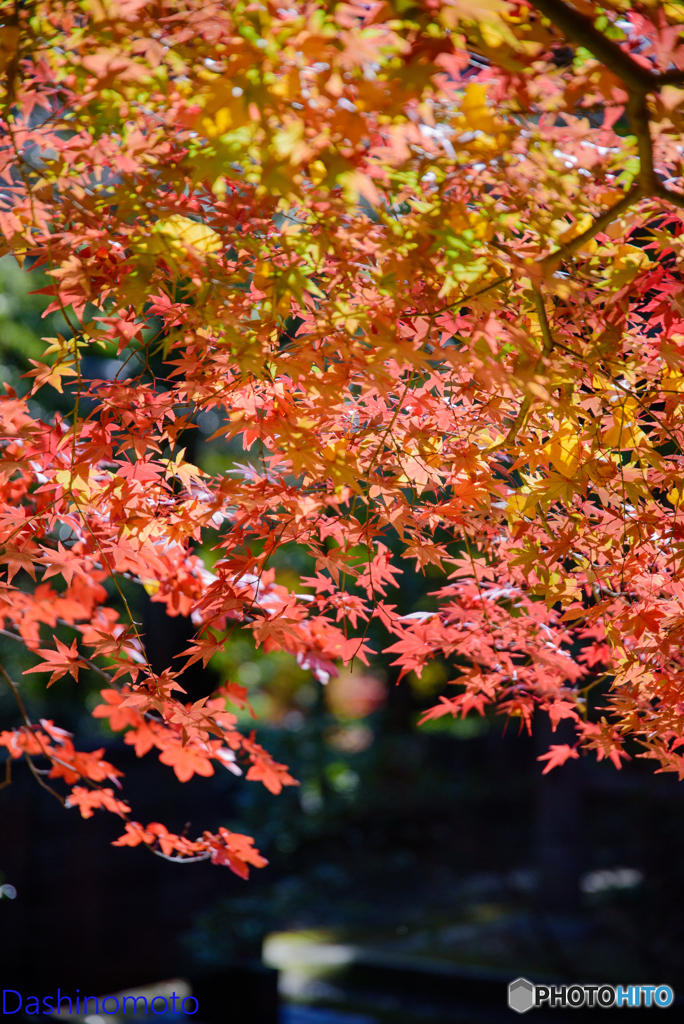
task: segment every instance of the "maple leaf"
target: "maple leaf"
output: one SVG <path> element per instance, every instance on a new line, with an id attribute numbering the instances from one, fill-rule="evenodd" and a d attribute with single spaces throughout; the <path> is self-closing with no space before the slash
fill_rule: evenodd
<path id="1" fill-rule="evenodd" d="M 140 714 L 137 710 L 127 707 L 121 707 L 122 702 L 125 698 L 124 694 L 116 690 L 106 689 L 100 691 L 100 695 L 106 703 L 97 705 L 91 710 L 91 715 L 96 718 L 107 718 L 111 729 L 115 731 L 121 731 L 129 726 L 138 727 L 142 724 Z"/>
<path id="2" fill-rule="evenodd" d="M 182 654 L 188 658 L 184 666 L 187 668 L 201 659 L 205 668 L 213 656 L 225 648 L 225 638 L 221 637 L 216 637 L 210 634 L 209 636 L 200 637 L 196 639 L 195 643 Z"/>
<path id="3" fill-rule="evenodd" d="M 157 841 L 162 851 L 165 856 L 170 856 L 176 847 L 176 842 L 178 838 L 175 834 L 169 832 L 167 828 L 162 823 L 152 822 L 146 828 L 147 833 L 157 837 Z"/>
<path id="4" fill-rule="evenodd" d="M 439 719 L 449 713 L 456 717 L 460 709 L 460 703 L 458 698 L 448 698 L 440 696 L 440 704 L 432 707 L 423 712 L 421 719 L 419 721 L 419 725 L 427 721 Z"/>
<path id="5" fill-rule="evenodd" d="M 60 744 L 64 744 L 73 737 L 73 734 L 59 727 L 55 726 L 53 721 L 42 718 L 40 720 L 40 724 L 43 729 L 52 740 Z"/>
<path id="6" fill-rule="evenodd" d="M 558 431 L 546 445 L 543 451 L 548 452 L 550 460 L 557 471 L 565 477 L 572 478 L 575 474 L 580 463 L 581 449 L 577 428 L 572 425 L 570 421 L 565 420 Z"/>
<path id="7" fill-rule="evenodd" d="M 306 671 L 312 671 L 320 683 L 327 684 L 331 678 L 337 677 L 339 673 L 333 661 L 321 655 L 320 653 L 313 650 L 299 651 L 297 656 L 297 662 L 302 669 Z"/>
<path id="8" fill-rule="evenodd" d="M 126 822 L 124 835 L 111 843 L 115 846 L 126 846 L 135 847 L 142 843 L 151 844 L 155 838 L 153 834 L 146 831 L 140 823 L 136 822 Z"/>
<path id="9" fill-rule="evenodd" d="M 564 764 L 569 759 L 577 759 L 579 755 L 576 749 L 567 744 L 551 744 L 548 753 L 539 756 L 537 760 L 545 760 L 548 762 L 542 773 L 544 775 L 549 773 L 553 768 Z"/>
<path id="10" fill-rule="evenodd" d="M 211 852 L 212 863 L 228 866 L 233 872 L 244 879 L 248 879 L 250 865 L 260 868 L 266 866 L 268 862 L 253 845 L 255 841 L 250 837 L 242 834 L 232 833 L 221 827 L 217 836 L 205 831 L 204 839 Z"/>
<path id="11" fill-rule="evenodd" d="M 233 750 L 226 747 L 218 747 L 212 751 L 212 756 L 221 762 L 225 768 L 235 775 L 240 776 L 244 773 L 236 763 L 236 756 Z"/>
<path id="12" fill-rule="evenodd" d="M 93 816 L 95 809 L 102 808 L 124 818 L 131 810 L 126 803 L 114 797 L 113 790 L 109 789 L 102 789 L 90 790 L 83 787 L 74 786 L 65 803 L 66 807 L 78 807 L 83 818 L 89 818 Z"/>
<path id="13" fill-rule="evenodd" d="M 226 698 L 239 708 L 245 708 L 249 709 L 251 716 L 255 719 L 256 713 L 247 699 L 248 691 L 248 687 L 232 682 L 224 682 L 218 689 L 216 693 Z"/>
<path id="14" fill-rule="evenodd" d="M 564 719 L 571 719 L 577 722 L 580 721 L 576 706 L 573 702 L 558 699 L 549 704 L 544 704 L 540 705 L 541 710 L 547 711 L 551 722 L 553 732 L 555 732 L 560 721 Z"/>
<path id="15" fill-rule="evenodd" d="M 72 641 L 71 648 L 55 637 L 56 650 L 46 649 L 38 649 L 34 653 L 44 658 L 43 663 L 24 671 L 24 675 L 34 673 L 52 673 L 48 683 L 48 687 L 69 672 L 77 682 L 79 670 L 84 666 L 77 648 L 76 640 Z"/>
<path id="16" fill-rule="evenodd" d="M 222 244 L 219 236 L 216 231 L 205 225 L 178 214 L 174 214 L 159 223 L 158 230 L 163 234 L 169 236 L 173 241 L 187 246 L 202 253 L 212 253 L 220 249 Z"/>
<path id="17" fill-rule="evenodd" d="M 618 770 L 622 768 L 622 759 L 629 760 L 629 756 L 623 748 L 622 740 L 616 729 L 603 719 L 599 723 L 587 722 L 582 723 L 581 728 L 587 746 L 591 749 L 595 750 L 597 761 L 601 761 L 607 756 Z"/>
<path id="18" fill-rule="evenodd" d="M 105 332 L 107 337 L 118 338 L 117 355 L 120 355 L 133 338 L 140 335 L 145 324 L 138 321 L 133 311 L 121 309 L 118 316 L 109 316 L 99 315 L 94 318 L 99 322 L 109 325 L 109 329 Z"/>
<path id="19" fill-rule="evenodd" d="M 124 735 L 124 742 L 128 745 L 133 745 L 137 757 L 142 757 L 150 751 L 157 743 L 158 736 L 151 725 L 145 721 L 140 721 Z"/>
<path id="20" fill-rule="evenodd" d="M 43 576 L 43 580 L 58 574 L 62 575 L 66 583 L 70 588 L 75 573 L 88 579 L 88 574 L 81 564 L 81 560 L 66 550 L 60 540 L 56 551 L 42 547 L 43 555 L 43 562 L 46 566 Z"/>
<path id="21" fill-rule="evenodd" d="M 3 730 L 0 734 L 0 745 L 6 748 L 10 756 L 15 759 L 22 757 L 24 753 L 23 732 L 20 730 Z"/>
<path id="22" fill-rule="evenodd" d="M 275 649 L 285 646 L 289 638 L 298 638 L 299 634 L 296 621 L 280 618 L 264 618 L 258 624 L 254 626 L 253 631 L 257 646 L 264 644 L 268 649 L 269 640 L 274 646 L 269 649 Z"/>
<path id="23" fill-rule="evenodd" d="M 24 376 L 31 377 L 35 377 L 32 394 L 45 384 L 50 384 L 61 394 L 63 393 L 62 378 L 70 376 L 77 377 L 77 372 L 73 366 L 62 363 L 57 363 L 52 366 L 40 363 L 33 359 L 29 359 L 29 362 L 37 368 L 24 374 Z"/>
<path id="24" fill-rule="evenodd" d="M 268 790 L 275 795 L 279 794 L 284 786 L 299 785 L 299 782 L 290 776 L 286 765 L 276 762 L 267 751 L 252 739 L 244 739 L 243 746 L 248 753 L 252 764 L 247 773 L 246 777 L 248 781 L 261 781 Z"/>
<path id="25" fill-rule="evenodd" d="M 159 760 L 163 763 L 172 767 L 179 781 L 184 782 L 188 781 L 195 773 L 207 777 L 214 774 L 214 768 L 209 759 L 210 754 L 205 748 L 199 747 L 191 741 L 183 745 L 179 739 L 175 742 L 171 742 L 159 755 Z"/>
<path id="26" fill-rule="evenodd" d="M 162 463 L 166 465 L 166 474 L 167 478 L 177 477 L 186 488 L 190 488 L 193 482 L 200 481 L 203 475 L 202 471 L 190 463 L 184 461 L 183 457 L 186 449 L 182 449 L 174 459 L 161 460 Z"/>
<path id="27" fill-rule="evenodd" d="M 46 750 L 47 755 L 51 758 L 52 764 L 49 774 L 50 778 L 64 778 L 67 783 L 72 784 L 76 782 L 81 778 L 89 779 L 94 782 L 101 782 L 108 778 L 119 786 L 118 778 L 124 774 L 108 762 L 102 760 L 104 748 L 91 752 L 78 751 L 74 749 L 72 744 L 67 740 L 56 750 Z"/>
<path id="28" fill-rule="evenodd" d="M 17 572 L 21 569 L 25 569 L 34 580 L 36 579 L 33 559 L 27 551 L 21 550 L 11 543 L 8 543 L 5 547 L 5 551 L 0 557 L 0 564 L 8 564 L 8 582 L 11 582 Z"/>

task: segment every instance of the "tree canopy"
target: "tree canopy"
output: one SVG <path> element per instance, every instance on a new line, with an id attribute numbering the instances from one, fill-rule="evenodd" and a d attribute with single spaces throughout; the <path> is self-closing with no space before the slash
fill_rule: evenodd
<path id="1" fill-rule="evenodd" d="M 577 742 L 551 745 L 544 772 L 587 750 L 620 766 L 627 740 L 662 771 L 684 772 L 683 574 L 684 290 L 681 275 L 684 127 L 684 12 L 679 3 L 574 0 L 434 0 L 355 3 L 177 0 L 38 0 L 28 5 L 2 1 L 0 211 L 3 251 L 47 275 L 49 304 L 68 324 L 33 362 L 22 396 L 8 387 L 0 402 L 0 529 L 4 630 L 34 652 L 49 685 L 88 669 L 105 678 L 101 701 L 93 710 L 142 755 L 155 750 L 181 781 L 225 768 L 277 791 L 297 783 L 228 709 L 245 707 L 247 690 L 231 680 L 193 703 L 184 703 L 183 670 L 209 660 L 244 629 L 268 650 L 286 650 L 323 685 L 351 660 L 370 658 L 369 623 L 379 620 L 402 676 L 440 656 L 450 667 L 450 687 L 426 718 L 498 710 L 528 728 L 536 709 L 573 723 Z M 191 840 L 153 822 L 143 827 L 113 788 L 121 773 L 98 752 L 81 752 L 58 724 L 28 719 L 19 681 L 0 669 L 17 702 L 21 723 L 0 733 L 9 781 L 12 760 L 23 756 L 42 785 L 42 762 L 86 818 L 100 807 L 126 819 L 121 845 L 143 844 L 166 857 L 212 859 L 243 875 L 266 862 L 247 837 L 222 830 Z M 134 580 L 172 616 L 191 616 L 197 636 L 176 670 L 153 671 L 121 581 Z M 231 474 L 211 474 L 184 457 L 197 415 L 214 412 L 217 436 L 242 441 L 245 458 Z M 435 611 L 400 615 L 392 598 L 403 576 L 430 565 L 444 573 Z M 294 588 L 278 583 L 269 562 L 277 548 L 295 543 L 310 555 L 316 568 Z M 117 361 L 103 380 L 88 370 L 90 355 Z M 40 395 L 57 390 L 62 410 L 46 418 Z M 219 554 L 209 568 L 195 550 L 202 541 Z M 52 634 L 66 623 L 71 644 Z"/>

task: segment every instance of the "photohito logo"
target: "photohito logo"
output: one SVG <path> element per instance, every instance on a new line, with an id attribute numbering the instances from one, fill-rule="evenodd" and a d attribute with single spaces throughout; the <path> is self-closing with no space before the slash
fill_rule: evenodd
<path id="1" fill-rule="evenodd" d="M 508 995 L 508 1006 L 519 1014 L 538 1006 L 578 1008 L 583 1007 L 655 1007 L 666 1008 L 672 1004 L 674 997 L 672 987 L 665 985 L 631 985 L 627 986 L 593 985 L 564 985 L 560 986 L 536 985 L 524 978 L 519 978 L 509 984 Z"/>

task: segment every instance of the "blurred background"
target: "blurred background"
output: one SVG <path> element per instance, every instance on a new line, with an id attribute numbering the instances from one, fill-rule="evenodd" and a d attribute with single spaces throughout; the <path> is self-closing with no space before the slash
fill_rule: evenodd
<path id="1" fill-rule="evenodd" d="M 124 793 L 139 821 L 161 820 L 173 831 L 227 828 L 252 835 L 270 863 L 246 882 L 211 864 L 173 865 L 138 849 L 110 847 L 122 828 L 117 819 L 101 813 L 86 822 L 39 789 L 22 764 L 13 765 L 12 784 L 0 790 L 0 960 L 4 987 L 43 996 L 58 988 L 100 994 L 182 979 L 198 994 L 204 1024 L 231 1018 L 253 1024 L 350 1024 L 508 1020 L 504 990 L 511 979 L 662 984 L 684 990 L 684 785 L 634 758 L 621 770 L 585 757 L 543 776 L 537 758 L 553 739 L 548 721 L 540 716 L 530 737 L 495 715 L 416 725 L 422 713 L 444 691 L 451 672 L 439 661 L 399 683 L 389 657 L 376 656 L 368 668 L 357 663 L 323 687 L 288 654 L 256 651 L 250 632 L 236 631 L 231 646 L 205 670 L 195 665 L 188 681 L 188 700 L 206 695 L 227 678 L 249 687 L 260 742 L 302 783 L 276 796 L 227 772 L 182 784 L 153 756 L 139 761 L 105 722 L 89 716 L 102 684 L 96 676 L 64 679 L 47 691 L 42 676 L 23 676 L 22 687 L 30 712 L 72 730 L 84 749 L 106 748 L 106 757 L 125 772 Z M 45 347 L 39 338 L 69 333 L 60 313 L 40 319 L 47 298 L 31 293 L 46 281 L 5 257 L 0 260 L 0 379 L 23 394 L 29 389 L 23 375 Z M 189 620 L 171 617 L 138 586 L 123 580 L 126 596 L 143 628 L 148 654 L 156 670 L 172 665 L 194 632 Z M 182 440 L 187 459 L 216 474 L 251 459 L 239 445 L 208 439 L 221 424 L 210 410 Z M 418 575 L 409 562 L 391 599 L 402 613 L 431 610 L 442 578 L 433 567 Z M 278 582 L 292 587 L 313 570 L 307 556 L 295 547 L 281 549 L 271 561 Z M 84 361 L 84 377 L 135 373 L 135 362 L 105 351 Z M 14 641 L 0 636 L 0 658 L 9 675 L 17 679 L 35 661 Z M 46 420 L 69 409 L 69 396 L 50 392 L 33 409 Z M 11 694 L 0 686 L 0 729 L 19 723 Z M 197 550 L 211 569 L 217 533 Z M 368 638 L 378 652 L 388 641 L 374 624 Z M 57 634 L 70 644 L 74 630 L 58 626 Z M 568 741 L 560 728 L 552 741 Z"/>

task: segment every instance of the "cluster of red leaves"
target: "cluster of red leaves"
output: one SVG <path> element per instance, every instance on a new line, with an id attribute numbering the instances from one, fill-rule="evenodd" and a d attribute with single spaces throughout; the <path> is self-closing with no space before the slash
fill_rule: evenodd
<path id="1" fill-rule="evenodd" d="M 133 847 L 143 843 L 151 847 L 158 847 L 162 855 L 168 859 L 177 860 L 190 857 L 196 860 L 211 859 L 212 863 L 227 866 L 236 874 L 245 879 L 249 877 L 249 866 L 263 867 L 268 863 L 254 847 L 252 838 L 238 833 L 232 833 L 221 827 L 216 835 L 205 831 L 203 836 L 192 842 L 183 837 L 171 833 L 160 823 L 152 823 L 145 827 L 136 822 L 127 822 L 125 834 L 112 845 Z"/>
<path id="2" fill-rule="evenodd" d="M 211 760 L 216 760 L 234 774 L 241 775 L 243 771 L 236 762 L 236 752 L 243 752 L 251 763 L 246 778 L 260 780 L 274 794 L 279 794 L 284 786 L 297 784 L 284 766 L 278 763 L 254 740 L 254 732 L 247 738 L 235 728 L 236 716 L 225 710 L 225 697 L 203 698 L 191 705 L 184 706 L 180 702 L 155 698 L 145 693 L 131 693 L 126 687 L 121 691 L 107 689 L 100 692 L 106 703 L 95 706 L 92 713 L 95 718 L 107 718 L 113 731 L 127 730 L 123 742 L 134 746 L 137 756 L 143 756 L 154 748 L 161 750 L 160 761 L 172 767 L 179 780 L 184 783 L 195 774 L 210 776 L 215 773 Z M 229 699 L 244 698 L 247 689 L 234 685 L 228 691 Z M 219 735 L 220 739 L 210 740 L 210 734 Z M 222 687 L 219 693 L 226 693 L 226 688 Z"/>
<path id="3" fill-rule="evenodd" d="M 98 709 L 141 755 L 155 748 L 180 779 L 213 774 L 215 761 L 276 791 L 294 781 L 251 736 L 242 736 L 224 700 L 244 698 L 233 689 L 186 706 L 177 698 L 182 672 L 153 673 L 140 635 L 106 606 L 105 579 L 132 578 L 173 615 L 190 615 L 198 630 L 187 660 L 208 662 L 243 627 L 267 650 L 287 650 L 323 684 L 337 673 L 336 662 L 368 658 L 367 623 L 381 621 L 402 676 L 439 657 L 451 665 L 457 696 L 442 696 L 426 718 L 497 709 L 528 727 L 536 709 L 575 724 L 578 745 L 619 766 L 629 736 L 665 770 L 684 774 L 683 582 L 684 290 L 677 268 L 684 244 L 679 179 L 684 131 L 684 46 L 674 4 L 567 5 L 563 0 L 519 0 L 473 9 L 449 0 L 419 3 L 407 19 L 389 3 L 257 5 L 235 0 L 80 4 L 38 1 L 19 21 L 6 58 L 0 228 L 8 250 L 48 270 L 50 310 L 64 312 L 73 335 L 54 338 L 29 375 L 33 397 L 49 386 L 74 397 L 73 414 L 45 423 L 9 389 L 0 402 L 0 556 L 4 621 L 43 660 L 31 670 L 57 679 L 94 665 L 110 679 Z M 186 461 L 176 442 L 198 413 L 212 413 L 222 437 L 242 439 L 246 462 L 215 477 Z M 128 821 L 125 843 L 245 865 L 249 848 L 228 833 L 195 842 Z M 445 572 L 434 611 L 399 615 L 391 593 L 411 565 Z M 294 592 L 276 582 L 267 560 L 284 544 L 297 544 L 313 558 L 316 573 Z M 76 755 L 65 737 L 41 751 L 70 781 L 111 779 L 95 755 Z M 121 364 L 114 380 L 84 380 L 82 358 L 100 345 L 115 347 Z M 124 813 L 109 790 L 76 788 L 68 799 L 88 814 L 97 806 Z M 27 721 L 4 737 L 11 754 L 43 742 Z M 79 643 L 46 646 L 40 630 L 62 624 L 81 634 Z M 221 556 L 209 573 L 193 546 L 209 535 Z M 546 772 L 578 751 L 559 743 L 544 758 Z M 588 693 L 602 682 L 607 706 L 590 709 Z M 161 380 L 150 368 L 161 357 L 174 368 Z"/>
<path id="4" fill-rule="evenodd" d="M 107 779 L 118 785 L 117 779 L 123 774 L 113 766 L 102 759 L 104 748 L 91 752 L 84 752 L 75 750 L 69 733 L 55 726 L 51 721 L 41 720 L 40 724 L 43 728 L 22 726 L 17 729 L 0 733 L 0 746 L 5 746 L 10 757 L 17 759 L 25 755 L 46 757 L 51 761 L 50 778 L 63 778 L 67 784 L 72 784 L 83 777 L 99 784 Z"/>

